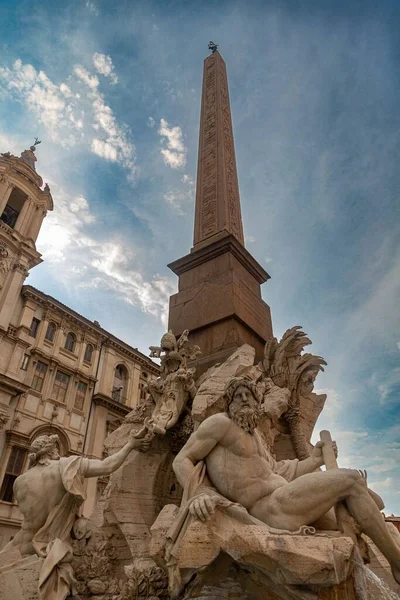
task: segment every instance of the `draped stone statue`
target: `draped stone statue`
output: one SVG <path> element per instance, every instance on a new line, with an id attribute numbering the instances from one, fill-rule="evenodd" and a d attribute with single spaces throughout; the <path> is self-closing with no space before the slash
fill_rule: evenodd
<path id="1" fill-rule="evenodd" d="M 71 532 L 76 522 L 80 522 L 79 507 L 85 499 L 84 478 L 109 475 L 120 467 L 133 449 L 146 451 L 151 441 L 146 437 L 139 440 L 132 436 L 122 449 L 103 460 L 90 459 L 80 456 L 60 457 L 58 450 L 58 435 L 45 435 L 37 438 L 30 448 L 31 469 L 17 478 L 14 484 L 14 494 L 24 518 L 21 529 L 0 554 L 0 558 L 11 551 L 19 550 L 22 556 L 36 555 L 44 559 L 39 576 L 39 595 L 42 600 L 62 600 L 75 591 L 75 579 L 71 563 L 73 552 L 71 544 Z M 74 527 L 75 538 L 81 534 L 81 527 Z"/>

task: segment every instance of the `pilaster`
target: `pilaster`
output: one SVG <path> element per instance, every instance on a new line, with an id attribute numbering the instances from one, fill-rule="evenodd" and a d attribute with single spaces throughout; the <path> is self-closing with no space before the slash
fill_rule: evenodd
<path id="1" fill-rule="evenodd" d="M 16 221 L 14 229 L 23 235 L 26 228 L 26 223 L 31 216 L 33 209 L 34 211 L 34 206 L 32 198 L 27 197 L 20 212 Z"/>
<path id="2" fill-rule="evenodd" d="M 36 209 L 29 227 L 26 234 L 28 238 L 31 238 L 35 243 L 38 236 L 43 220 L 46 215 L 46 211 L 40 207 L 36 207 Z"/>
<path id="3" fill-rule="evenodd" d="M 13 275 L 11 281 L 0 306 L 0 328 L 7 329 L 9 325 L 14 309 L 18 297 L 25 279 L 28 273 L 28 268 L 20 262 L 17 262 L 13 267 Z"/>

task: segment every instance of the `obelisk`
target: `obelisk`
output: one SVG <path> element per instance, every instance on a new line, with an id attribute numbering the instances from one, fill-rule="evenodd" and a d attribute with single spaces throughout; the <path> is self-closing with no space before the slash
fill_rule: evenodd
<path id="1" fill-rule="evenodd" d="M 247 343 L 255 347 L 257 356 L 261 358 L 265 341 L 272 336 L 272 326 L 269 306 L 261 299 L 261 284 L 269 280 L 269 275 L 245 248 L 243 231 L 226 68 L 224 60 L 214 44 L 212 53 L 204 61 L 199 144 L 194 233 L 194 245 L 189 254 L 168 265 L 179 278 L 179 292 L 170 298 L 169 327 L 178 336 L 185 329 L 190 329 L 192 342 L 200 346 L 203 353 L 197 363 L 198 372 L 226 359 L 240 345 Z"/>

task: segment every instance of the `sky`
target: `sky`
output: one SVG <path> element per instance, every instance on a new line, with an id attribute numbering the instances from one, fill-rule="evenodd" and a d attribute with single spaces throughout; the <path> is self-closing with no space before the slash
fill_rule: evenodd
<path id="1" fill-rule="evenodd" d="M 27 282 L 53 296 L 147 354 L 149 345 L 157 344 L 166 327 L 169 296 L 177 291 L 177 279 L 166 264 L 188 253 L 192 245 L 202 67 L 209 39 L 218 43 L 227 66 L 246 247 L 272 277 L 263 288 L 263 299 L 271 306 L 274 334 L 279 338 L 287 328 L 301 324 L 313 341 L 311 350 L 328 361 L 326 372 L 318 376 L 316 387 L 328 397 L 315 431 L 328 427 L 339 446 L 339 466 L 368 469 L 368 483 L 384 497 L 387 513 L 400 514 L 400 212 L 399 208 L 400 92 L 400 4 L 396 1 L 345 0 L 181 1 L 32 0 L 0 1 L 0 150 L 19 154 L 39 137 L 37 170 L 51 187 L 55 210 L 47 215 L 37 245 L 45 261 L 32 271 Z"/>

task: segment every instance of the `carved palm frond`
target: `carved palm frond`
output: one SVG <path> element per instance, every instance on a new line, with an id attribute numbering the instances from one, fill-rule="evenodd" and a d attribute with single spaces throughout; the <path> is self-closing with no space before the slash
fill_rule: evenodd
<path id="1" fill-rule="evenodd" d="M 266 343 L 264 349 L 264 358 L 262 363 L 262 367 L 266 375 L 266 376 L 270 376 L 270 371 L 272 366 L 274 362 L 274 357 L 276 349 L 278 346 L 278 342 L 276 338 L 272 336 Z"/>

